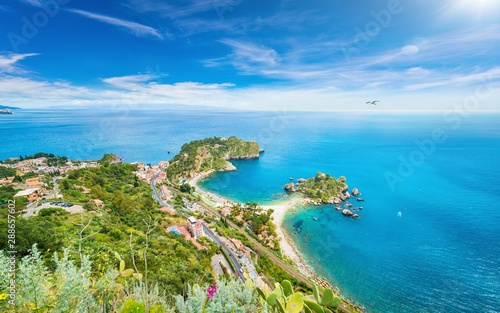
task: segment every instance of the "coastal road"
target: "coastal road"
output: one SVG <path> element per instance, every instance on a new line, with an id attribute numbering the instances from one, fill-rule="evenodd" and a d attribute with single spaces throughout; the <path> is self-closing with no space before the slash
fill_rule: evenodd
<path id="1" fill-rule="evenodd" d="M 241 273 L 242 272 L 242 268 L 235 256 L 232 254 L 227 246 L 221 242 L 217 235 L 208 227 L 203 223 L 202 224 L 203 229 L 206 235 L 210 238 L 226 253 L 230 260 L 235 270 L 237 276 L 238 276 L 244 283 L 245 279 Z M 151 179 L 150 182 L 150 186 L 152 190 L 153 195 L 157 202 L 166 207 L 174 209 L 177 213 L 186 218 L 190 216 L 173 208 L 170 204 L 165 203 L 161 198 L 155 185 L 155 181 L 158 176 L 161 172 L 157 172 Z"/>

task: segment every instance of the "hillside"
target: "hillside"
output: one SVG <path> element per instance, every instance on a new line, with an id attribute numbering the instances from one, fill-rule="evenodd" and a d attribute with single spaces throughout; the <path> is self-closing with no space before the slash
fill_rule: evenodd
<path id="1" fill-rule="evenodd" d="M 300 179 L 298 183 L 289 183 L 284 186 L 285 190 L 289 192 L 299 192 L 303 194 L 308 198 L 315 202 L 326 203 L 337 203 L 345 199 L 344 191 L 348 190 L 348 186 L 345 182 L 345 177 L 341 177 L 337 179 L 329 174 L 318 172 L 315 177 L 304 180 Z"/>
<path id="2" fill-rule="evenodd" d="M 167 174 L 171 181 L 175 182 L 182 178 L 190 177 L 200 172 L 204 172 L 212 170 L 219 171 L 229 171 L 237 169 L 227 160 L 240 159 L 245 159 L 258 158 L 260 149 L 258 143 L 249 141 L 245 141 L 233 136 L 228 138 L 214 137 L 201 140 L 192 141 L 183 145 L 180 152 L 170 161 L 170 165 Z"/>

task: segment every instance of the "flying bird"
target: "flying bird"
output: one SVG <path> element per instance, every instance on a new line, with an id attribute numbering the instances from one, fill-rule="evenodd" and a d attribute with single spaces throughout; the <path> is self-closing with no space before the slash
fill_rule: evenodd
<path id="1" fill-rule="evenodd" d="M 381 102 L 379 100 L 376 100 L 372 101 L 367 101 L 366 104 L 371 104 L 376 105 L 377 102 Z"/>

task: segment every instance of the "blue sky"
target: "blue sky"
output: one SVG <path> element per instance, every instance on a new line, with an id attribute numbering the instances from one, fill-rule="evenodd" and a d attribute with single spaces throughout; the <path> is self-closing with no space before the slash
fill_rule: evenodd
<path id="1" fill-rule="evenodd" d="M 291 0 L 181 0 L 177 1 L 155 0 L 88 1 L 76 0 L 5 0 L 0 6 L 0 104 L 25 107 L 63 106 L 108 106 L 127 105 L 133 107 L 167 108 L 174 105 L 197 105 L 256 110 L 375 110 L 500 110 L 500 0 L 451 0 L 435 1 L 387 0 L 380 1 L 316 0 L 305 1 Z M 377 107 L 365 103 L 370 100 L 381 100 Z"/>

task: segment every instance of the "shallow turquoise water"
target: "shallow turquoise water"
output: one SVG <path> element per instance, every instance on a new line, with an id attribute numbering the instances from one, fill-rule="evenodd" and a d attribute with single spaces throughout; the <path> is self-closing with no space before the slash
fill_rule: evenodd
<path id="1" fill-rule="evenodd" d="M 258 141 L 266 151 L 258 160 L 234 161 L 239 172 L 218 174 L 203 182 L 204 187 L 238 201 L 270 202 L 287 197 L 282 188 L 289 178 L 309 177 L 320 171 L 346 176 L 349 185 L 360 189 L 365 200 L 360 220 L 345 218 L 330 206 L 308 208 L 287 214 L 284 225 L 314 269 L 340 287 L 343 294 L 378 312 L 498 312 L 500 307 L 500 181 L 500 115 L 474 115 L 462 119 L 460 125 L 445 121 L 440 114 L 403 115 L 389 114 L 321 113 L 176 112 L 104 111 L 76 110 L 72 111 L 20 111 L 12 117 L 0 116 L 1 158 L 46 151 L 75 158 L 99 158 L 106 152 L 118 153 L 126 161 L 154 162 L 174 156 L 184 142 L 209 136 L 238 136 L 244 139 Z M 415 141 L 430 140 L 435 129 L 441 129 L 447 139 L 435 144 L 435 150 L 424 154 Z M 410 167 L 400 164 L 410 162 Z"/>

